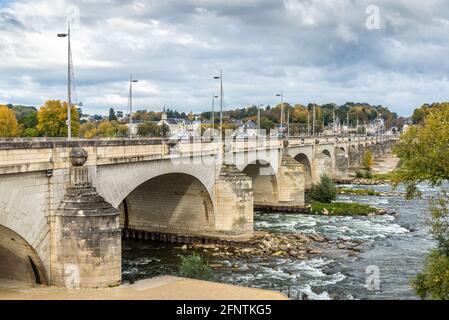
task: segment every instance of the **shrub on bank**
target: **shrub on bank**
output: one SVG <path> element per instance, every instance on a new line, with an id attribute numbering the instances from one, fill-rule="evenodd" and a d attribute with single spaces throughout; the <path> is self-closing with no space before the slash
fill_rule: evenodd
<path id="1" fill-rule="evenodd" d="M 373 154 L 372 154 L 371 150 L 366 150 L 363 156 L 362 163 L 362 165 L 365 169 L 369 171 L 372 167 L 374 162 L 373 158 Z"/>
<path id="2" fill-rule="evenodd" d="M 337 189 L 334 183 L 330 177 L 326 175 L 322 175 L 320 183 L 313 185 L 309 193 L 310 198 L 314 201 L 325 203 L 330 203 L 336 199 L 337 193 Z"/>
<path id="3" fill-rule="evenodd" d="M 372 173 L 370 171 L 364 170 L 358 170 L 356 173 L 356 178 L 363 179 L 372 179 L 373 177 Z"/>
<path id="4" fill-rule="evenodd" d="M 437 300 L 449 300 L 449 257 L 442 254 L 437 250 L 433 250 L 426 259 L 424 270 L 412 282 L 412 286 L 417 295 L 422 299 Z"/>
<path id="5" fill-rule="evenodd" d="M 364 216 L 377 213 L 377 209 L 368 205 L 356 203 L 347 203 L 341 202 L 327 203 L 315 202 L 311 204 L 311 210 L 312 214 L 326 214 L 332 216 Z"/>
<path id="6" fill-rule="evenodd" d="M 201 280 L 207 280 L 209 281 L 214 279 L 214 273 L 212 269 L 208 265 L 200 256 L 194 254 L 191 256 L 186 256 L 182 257 L 181 264 L 179 270 L 179 276 L 182 277 Z"/>

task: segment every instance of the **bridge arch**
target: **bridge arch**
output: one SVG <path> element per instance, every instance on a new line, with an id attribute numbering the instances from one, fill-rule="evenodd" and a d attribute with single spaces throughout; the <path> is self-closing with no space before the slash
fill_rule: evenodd
<path id="1" fill-rule="evenodd" d="M 304 168 L 305 182 L 305 187 L 306 189 L 310 189 L 313 183 L 312 172 L 312 163 L 308 156 L 304 153 L 299 153 L 293 158 L 297 161 L 302 164 Z"/>
<path id="2" fill-rule="evenodd" d="M 254 201 L 255 205 L 261 204 L 265 204 L 274 203 L 278 202 L 279 197 L 278 192 L 278 183 L 276 174 L 275 170 L 272 165 L 268 162 L 264 160 L 257 160 L 248 164 L 243 168 L 242 172 L 248 176 L 252 178 L 252 182 Z"/>
<path id="3" fill-rule="evenodd" d="M 24 282 L 31 284 L 47 284 L 47 275 L 43 264 L 35 249 L 22 237 L 14 231 L 0 224 L 0 281 L 3 279 Z"/>
<path id="4" fill-rule="evenodd" d="M 320 181 L 322 175 L 326 175 L 332 178 L 334 169 L 334 161 L 335 157 L 333 148 L 331 152 L 328 148 L 316 149 L 313 164 L 313 168 L 314 172 L 313 177 L 315 183 Z"/>
<path id="5" fill-rule="evenodd" d="M 214 205 L 211 195 L 204 184 L 198 179 L 191 175 L 183 173 L 166 173 L 152 178 L 142 183 L 129 193 L 121 202 L 119 206 L 120 213 L 120 223 L 123 229 L 131 229 L 151 232 L 174 233 L 204 233 L 213 232 L 215 225 Z"/>
<path id="6" fill-rule="evenodd" d="M 94 183 L 98 191 L 113 207 L 117 208 L 128 195 L 134 190 L 146 182 L 154 178 L 169 174 L 176 174 L 192 176 L 202 184 L 208 192 L 211 199 L 214 199 L 215 169 L 215 165 L 202 163 L 196 164 L 194 163 L 187 165 L 180 164 L 170 160 L 160 161 L 150 161 L 138 163 L 117 165 L 113 166 L 101 166 L 97 168 L 97 174 Z M 126 175 L 122 174 L 126 171 Z"/>
<path id="7" fill-rule="evenodd" d="M 358 148 L 355 144 L 351 144 L 348 151 L 349 159 L 349 165 L 352 166 L 357 166 L 359 162 L 360 157 Z"/>

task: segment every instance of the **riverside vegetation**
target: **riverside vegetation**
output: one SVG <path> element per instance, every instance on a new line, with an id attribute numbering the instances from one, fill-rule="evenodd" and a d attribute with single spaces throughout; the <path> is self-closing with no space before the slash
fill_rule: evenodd
<path id="1" fill-rule="evenodd" d="M 427 105 L 420 109 L 415 110 L 415 114 L 422 115 L 416 125 L 411 127 L 401 135 L 400 141 L 396 145 L 393 151 L 401 160 L 401 166 L 393 173 L 393 181 L 394 185 L 404 184 L 406 189 L 406 198 L 410 199 L 422 196 L 417 184 L 423 182 L 440 189 L 437 195 L 430 200 L 430 209 L 428 215 L 428 222 L 431 228 L 431 233 L 437 245 L 428 255 L 422 271 L 412 283 L 415 293 L 423 299 L 442 300 L 449 300 L 449 192 L 447 187 L 449 180 L 449 103 Z"/>
<path id="2" fill-rule="evenodd" d="M 335 202 L 338 193 L 346 192 L 347 191 L 356 194 L 363 194 L 363 192 L 370 193 L 374 195 L 378 194 L 374 191 L 363 190 L 357 191 L 350 189 L 338 189 L 332 179 L 324 174 L 321 178 L 320 183 L 313 185 L 309 193 L 308 197 L 311 204 L 311 210 L 312 214 L 335 215 L 346 215 L 350 216 L 361 215 L 369 216 L 367 215 L 385 214 L 385 211 L 367 205 L 355 203 Z"/>

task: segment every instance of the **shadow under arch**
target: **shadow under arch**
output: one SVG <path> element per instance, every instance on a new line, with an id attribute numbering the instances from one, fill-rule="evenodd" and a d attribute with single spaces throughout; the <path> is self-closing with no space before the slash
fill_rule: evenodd
<path id="1" fill-rule="evenodd" d="M 189 232 L 200 233 L 212 232 L 215 227 L 215 219 L 213 201 L 206 187 L 196 177 L 183 173 L 170 173 L 154 177 L 139 185 L 124 198 L 119 206 L 121 227 L 125 229 L 132 229 L 151 232 L 174 233 L 179 233 L 188 234 Z"/>
<path id="2" fill-rule="evenodd" d="M 48 284 L 47 274 L 40 258 L 32 246 L 21 236 L 12 230 L 0 224 L 0 280 L 5 279 L 23 282 L 30 284 Z"/>
<path id="3" fill-rule="evenodd" d="M 303 153 L 300 153 L 294 157 L 295 160 L 302 164 L 304 168 L 305 182 L 305 187 L 307 190 L 311 188 L 313 184 L 312 171 L 312 166 L 311 162 L 307 156 L 307 155 Z"/>
<path id="4" fill-rule="evenodd" d="M 270 204 L 278 202 L 278 186 L 276 174 L 272 166 L 269 162 L 262 160 L 256 160 L 247 165 L 242 171 L 244 173 L 248 176 L 252 178 L 252 182 L 254 199 L 254 204 L 257 205 Z"/>

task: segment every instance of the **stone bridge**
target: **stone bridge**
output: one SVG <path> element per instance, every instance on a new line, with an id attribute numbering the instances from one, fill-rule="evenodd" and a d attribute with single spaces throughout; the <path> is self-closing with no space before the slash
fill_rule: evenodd
<path id="1" fill-rule="evenodd" d="M 370 148 L 376 156 L 387 152 L 396 138 L 391 136 L 367 137 L 363 136 L 323 137 L 292 138 L 286 141 L 264 139 L 240 141 L 194 141 L 174 143 L 166 140 L 88 140 L 72 141 L 22 140 L 0 141 L 0 278 L 78 288 L 83 287 L 103 287 L 119 284 L 121 280 L 121 234 L 137 237 L 182 242 L 220 240 L 235 240 L 248 238 L 253 232 L 253 207 L 268 207 L 272 210 L 304 210 L 304 192 L 325 173 L 336 178 L 345 176 L 349 167 L 358 167 L 364 151 Z"/>

